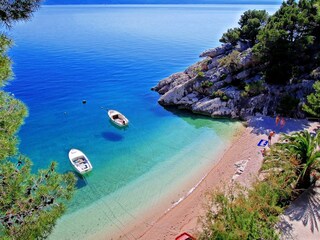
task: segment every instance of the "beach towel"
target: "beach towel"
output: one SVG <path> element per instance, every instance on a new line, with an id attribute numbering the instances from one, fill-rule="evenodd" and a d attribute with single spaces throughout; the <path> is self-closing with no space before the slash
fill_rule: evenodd
<path id="1" fill-rule="evenodd" d="M 268 145 L 268 141 L 266 140 L 261 139 L 257 145 L 257 146 L 262 147 L 266 147 Z"/>

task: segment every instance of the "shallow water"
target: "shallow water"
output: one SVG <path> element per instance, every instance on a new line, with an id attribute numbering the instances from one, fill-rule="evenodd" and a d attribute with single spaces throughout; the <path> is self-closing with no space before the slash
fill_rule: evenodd
<path id="1" fill-rule="evenodd" d="M 12 33 L 16 43 L 10 53 L 14 62 L 15 80 L 6 89 L 14 94 L 28 105 L 30 114 L 20 132 L 21 144 L 21 151 L 33 160 L 35 170 L 46 166 L 53 160 L 58 162 L 60 172 L 72 171 L 67 155 L 71 148 L 81 149 L 89 158 L 93 166 L 93 172 L 84 178 L 79 177 L 77 184 L 78 189 L 66 215 L 60 220 L 51 237 L 53 239 L 76 239 L 85 238 L 103 229 L 107 232 L 122 231 L 126 224 L 137 219 L 141 213 L 156 207 L 165 200 L 169 206 L 182 196 L 181 186 L 193 187 L 217 160 L 217 156 L 229 144 L 232 134 L 240 123 L 194 116 L 180 111 L 166 110 L 157 104 L 158 94 L 149 90 L 160 80 L 177 71 L 182 71 L 189 65 L 198 60 L 198 54 L 205 49 L 219 45 L 218 39 L 227 28 L 235 26 L 240 14 L 245 10 L 251 8 L 268 9 L 271 13 L 277 6 L 217 5 L 169 5 L 142 5 L 94 6 L 57 6 L 43 7 L 30 22 L 17 25 Z M 108 119 L 106 109 L 116 109 L 125 114 L 130 121 L 130 127 L 123 129 L 116 128 Z M 87 104 L 82 104 L 83 99 L 87 100 Z"/>

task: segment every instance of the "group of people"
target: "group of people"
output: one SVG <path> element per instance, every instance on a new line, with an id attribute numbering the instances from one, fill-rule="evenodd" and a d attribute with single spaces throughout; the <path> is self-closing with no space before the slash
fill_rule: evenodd
<path id="1" fill-rule="evenodd" d="M 280 115 L 277 115 L 275 121 L 276 126 L 277 128 L 279 124 L 280 125 L 280 129 L 281 129 L 285 126 L 286 122 L 284 118 L 279 116 Z M 270 147 L 272 138 L 274 136 L 276 132 L 274 131 L 270 131 L 268 137 L 268 144 Z"/>
<path id="2" fill-rule="evenodd" d="M 276 127 L 280 126 L 280 130 L 281 129 L 285 126 L 286 122 L 284 118 L 279 116 L 280 115 L 277 115 L 275 121 Z M 275 131 L 270 131 L 268 137 L 268 145 L 270 148 L 271 144 L 272 137 L 274 137 L 276 133 Z M 265 155 L 266 151 L 265 147 L 262 151 L 261 150 L 263 156 Z"/>
<path id="3" fill-rule="evenodd" d="M 284 118 L 282 116 L 281 119 L 279 115 L 277 116 L 276 117 L 276 121 L 275 119 L 276 127 L 279 125 L 280 122 L 280 129 L 281 129 L 285 126 L 286 122 Z"/>

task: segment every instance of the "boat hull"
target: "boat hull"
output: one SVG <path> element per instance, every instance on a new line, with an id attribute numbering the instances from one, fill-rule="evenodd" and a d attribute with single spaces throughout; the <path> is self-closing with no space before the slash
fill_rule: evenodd
<path id="1" fill-rule="evenodd" d="M 79 150 L 75 149 L 71 149 L 69 152 L 69 159 L 71 163 L 74 168 L 78 173 L 83 175 L 84 174 L 88 173 L 93 170 L 91 169 L 93 168 L 89 160 L 85 154 Z"/>
<path id="2" fill-rule="evenodd" d="M 108 113 L 109 119 L 110 117 L 111 122 L 120 127 L 124 127 L 128 126 L 129 122 L 129 120 L 121 113 L 115 110 L 109 110 Z"/>

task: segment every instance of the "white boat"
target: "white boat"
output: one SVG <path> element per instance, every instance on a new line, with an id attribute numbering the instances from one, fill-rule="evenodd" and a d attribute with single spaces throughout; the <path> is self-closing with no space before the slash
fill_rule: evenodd
<path id="1" fill-rule="evenodd" d="M 84 174 L 91 171 L 92 170 L 92 166 L 89 160 L 84 153 L 79 150 L 75 149 L 71 149 L 69 152 L 69 158 L 71 163 L 74 167 L 80 174 Z"/>
<path id="2" fill-rule="evenodd" d="M 115 110 L 109 110 L 108 113 L 108 115 L 112 122 L 113 122 L 117 125 L 121 127 L 126 126 L 129 124 L 129 120 L 122 114 L 119 112 Z"/>

